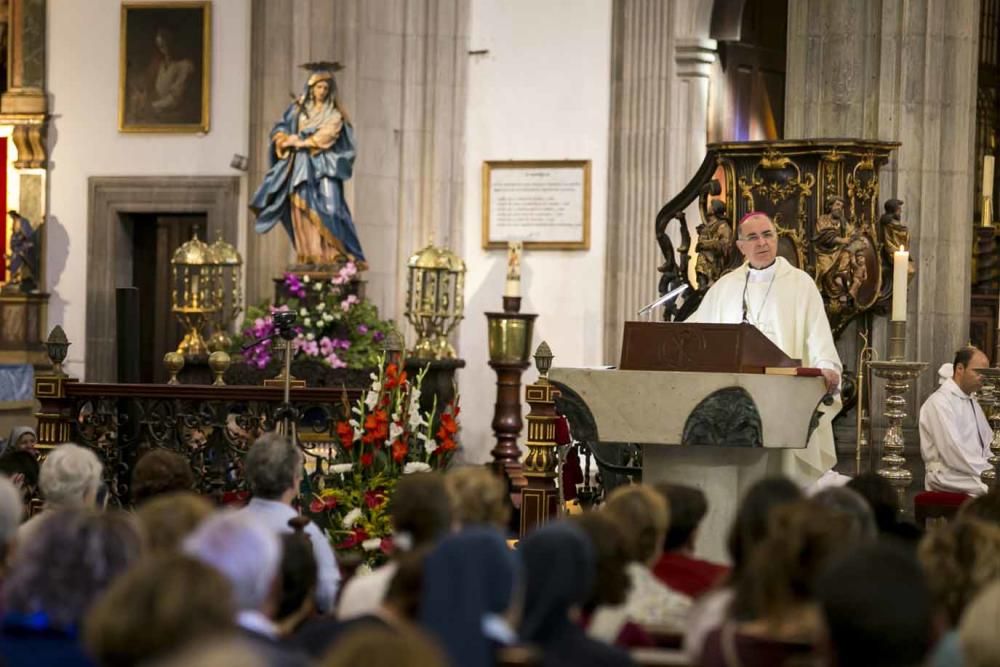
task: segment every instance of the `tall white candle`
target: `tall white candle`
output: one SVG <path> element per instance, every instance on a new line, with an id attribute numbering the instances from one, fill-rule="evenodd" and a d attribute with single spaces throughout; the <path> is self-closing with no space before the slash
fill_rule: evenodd
<path id="1" fill-rule="evenodd" d="M 909 253 L 904 249 L 900 249 L 894 253 L 893 274 L 893 291 L 891 309 L 891 319 L 894 321 L 906 321 L 907 297 L 907 286 Z"/>
<path id="2" fill-rule="evenodd" d="M 984 157 L 983 170 L 982 197 L 992 198 L 993 194 L 995 159 L 991 154 Z"/>

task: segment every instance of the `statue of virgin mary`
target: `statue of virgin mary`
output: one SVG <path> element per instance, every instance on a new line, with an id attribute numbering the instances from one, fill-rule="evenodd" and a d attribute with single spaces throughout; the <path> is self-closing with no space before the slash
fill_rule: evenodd
<path id="1" fill-rule="evenodd" d="M 273 128 L 270 137 L 270 167 L 262 183 L 250 202 L 250 208 L 256 215 L 255 230 L 264 234 L 280 222 L 292 240 L 299 265 L 329 266 L 352 260 L 365 269 L 365 260 L 343 191 L 343 182 L 351 177 L 356 153 L 353 128 L 338 103 L 334 72 L 341 68 L 338 63 L 317 63 L 304 66 L 313 71 L 306 84 L 304 94 L 293 102 Z"/>

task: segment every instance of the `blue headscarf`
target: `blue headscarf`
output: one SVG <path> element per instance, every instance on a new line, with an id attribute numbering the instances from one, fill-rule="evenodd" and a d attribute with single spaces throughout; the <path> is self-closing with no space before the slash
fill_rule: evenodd
<path id="1" fill-rule="evenodd" d="M 507 611 L 520 575 L 518 560 L 498 531 L 489 527 L 473 526 L 443 539 L 426 557 L 419 615 L 421 625 L 438 640 L 449 656 L 452 664 L 461 667 L 490 667 L 495 664 L 494 646 L 483 630 L 484 620 Z"/>
<path id="2" fill-rule="evenodd" d="M 544 647 L 549 641 L 559 638 L 572 623 L 569 618 L 569 610 L 582 605 L 589 597 L 596 576 L 596 559 L 592 544 L 580 528 L 567 522 L 557 522 L 542 527 L 520 541 L 518 548 L 525 570 L 525 606 L 521 629 L 521 638 Z"/>

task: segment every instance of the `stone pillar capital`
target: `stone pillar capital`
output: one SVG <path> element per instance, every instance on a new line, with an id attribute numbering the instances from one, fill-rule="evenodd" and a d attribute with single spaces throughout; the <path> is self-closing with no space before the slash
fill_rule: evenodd
<path id="1" fill-rule="evenodd" d="M 717 41 L 712 39 L 696 37 L 685 37 L 676 39 L 674 56 L 677 67 L 677 77 L 682 78 L 708 78 L 717 56 Z"/>

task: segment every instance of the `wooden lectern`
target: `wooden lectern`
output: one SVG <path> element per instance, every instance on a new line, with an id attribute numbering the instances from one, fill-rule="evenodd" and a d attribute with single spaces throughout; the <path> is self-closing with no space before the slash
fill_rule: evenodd
<path id="1" fill-rule="evenodd" d="M 802 364 L 800 360 L 790 358 L 751 324 L 718 324 L 641 322 L 625 322 L 620 370 L 655 370 L 662 371 L 763 373 L 766 367 L 797 367 Z"/>

